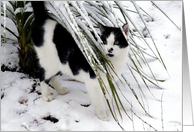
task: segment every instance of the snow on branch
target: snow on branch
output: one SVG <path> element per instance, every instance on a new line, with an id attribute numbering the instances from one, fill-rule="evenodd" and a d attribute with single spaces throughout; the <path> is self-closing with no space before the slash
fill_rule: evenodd
<path id="1" fill-rule="evenodd" d="M 4 51 L 6 54 L 6 43 L 5 45 L 6 39 L 6 1 L 3 1 L 4 15 L 3 21 L 4 23 Z"/>

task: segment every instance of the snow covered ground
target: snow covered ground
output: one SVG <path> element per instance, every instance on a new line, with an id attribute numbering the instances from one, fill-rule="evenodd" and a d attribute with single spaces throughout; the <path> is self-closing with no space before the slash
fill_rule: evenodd
<path id="1" fill-rule="evenodd" d="M 50 131 L 66 130 L 79 131 L 106 131 L 110 130 L 119 131 L 121 129 L 111 116 L 110 112 L 107 107 L 107 111 L 110 117 L 110 121 L 100 121 L 95 114 L 95 111 L 91 103 L 89 96 L 83 83 L 73 81 L 64 75 L 60 77 L 61 82 L 63 86 L 69 89 L 70 93 L 63 95 L 59 95 L 56 91 L 51 88 L 50 89 L 56 99 L 50 102 L 45 102 L 41 97 L 40 90 L 39 81 L 28 77 L 28 76 L 22 73 L 5 71 L 1 73 L 1 130 L 7 130 L 11 131 L 15 130 L 22 131 L 26 131 L 26 126 L 29 130 Z M 133 117 L 133 121 L 129 120 L 122 110 L 123 120 L 119 120 L 123 128 L 130 131 L 137 130 L 135 131 L 154 130 L 152 127 L 160 131 L 162 130 L 169 131 L 182 131 L 182 59 L 182 45 L 181 40 L 182 34 L 164 15 L 149 2 L 138 1 L 137 3 L 153 17 L 154 21 L 147 22 L 148 26 L 163 59 L 167 67 L 170 78 L 159 62 L 148 58 L 148 61 L 157 79 L 165 79 L 166 81 L 159 84 L 164 89 L 159 89 L 149 83 L 149 86 L 151 91 L 157 100 L 150 94 L 149 90 L 145 87 L 143 89 L 147 99 L 143 99 L 146 107 L 153 118 L 146 115 L 134 97 L 130 89 L 122 88 L 121 90 L 126 97 L 133 105 L 133 110 L 141 119 L 131 113 L 131 107 L 121 96 L 121 98 L 126 109 L 130 116 Z M 174 2 L 163 1 L 155 3 L 181 28 L 182 21 L 181 16 L 181 2 L 172 1 Z M 1 45 L 1 64 L 12 67 L 18 67 L 17 49 L 11 44 L 6 44 L 6 54 Z M 122 73 L 127 77 L 128 81 L 133 89 L 139 92 L 137 85 L 126 66 Z M 131 16 L 138 25 L 138 18 L 135 14 Z M 143 27 L 140 23 L 139 28 Z M 150 42 L 149 37 L 147 40 Z M 162 102 L 158 100 L 161 100 L 162 97 Z"/>

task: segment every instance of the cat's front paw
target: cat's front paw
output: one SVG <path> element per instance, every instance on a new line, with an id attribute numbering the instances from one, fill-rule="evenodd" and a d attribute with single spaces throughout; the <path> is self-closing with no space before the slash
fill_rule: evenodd
<path id="1" fill-rule="evenodd" d="M 110 120 L 105 111 L 98 111 L 97 114 L 98 118 L 103 121 L 109 121 Z"/>
<path id="2" fill-rule="evenodd" d="M 109 117 L 102 117 L 104 118 L 99 118 L 100 120 L 105 121 L 109 121 L 110 120 Z"/>
<path id="3" fill-rule="evenodd" d="M 54 101 L 54 96 L 52 95 L 47 95 L 49 96 L 45 96 L 41 97 L 44 98 L 42 99 L 48 102 L 52 101 L 53 99 Z"/>
<path id="4" fill-rule="evenodd" d="M 58 93 L 63 95 L 69 93 L 69 90 L 67 88 L 63 87 L 64 88 L 58 89 L 57 90 Z"/>

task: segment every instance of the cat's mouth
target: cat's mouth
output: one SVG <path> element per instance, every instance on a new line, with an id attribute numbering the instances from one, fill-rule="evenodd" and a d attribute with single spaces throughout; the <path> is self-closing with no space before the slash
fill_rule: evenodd
<path id="1" fill-rule="evenodd" d="M 110 53 L 106 55 L 110 56 L 108 57 L 113 57 L 114 55 Z"/>

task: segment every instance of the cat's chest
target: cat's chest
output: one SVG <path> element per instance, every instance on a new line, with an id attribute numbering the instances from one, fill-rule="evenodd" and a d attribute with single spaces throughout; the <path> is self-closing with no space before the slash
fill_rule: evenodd
<path id="1" fill-rule="evenodd" d="M 121 50 L 119 55 L 114 57 L 111 57 L 110 60 L 113 65 L 114 71 L 119 75 L 120 75 L 122 71 L 126 64 L 128 55 L 129 48 L 128 47 L 126 48 Z"/>

